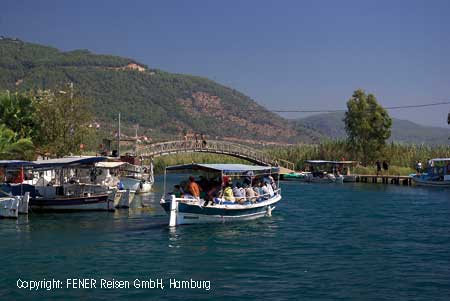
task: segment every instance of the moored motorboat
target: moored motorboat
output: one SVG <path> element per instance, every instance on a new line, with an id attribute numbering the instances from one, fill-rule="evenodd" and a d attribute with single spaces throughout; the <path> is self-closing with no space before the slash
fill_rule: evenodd
<path id="1" fill-rule="evenodd" d="M 0 186 L 0 217 L 17 218 L 19 214 L 28 214 L 29 201 L 30 197 L 30 193 L 23 184 L 24 178 L 24 169 L 28 169 L 35 164 L 31 163 L 33 162 L 17 160 L 0 160 L 0 177 L 3 183 Z"/>
<path id="2" fill-rule="evenodd" d="M 427 168 L 425 173 L 411 175 L 412 182 L 419 186 L 444 187 L 450 187 L 450 158 L 437 158 L 429 160 Z"/>
<path id="3" fill-rule="evenodd" d="M 290 181 L 294 180 L 295 181 L 304 181 L 308 175 L 311 173 L 307 172 L 298 172 L 295 171 L 282 175 L 282 179 L 285 180 Z"/>
<path id="4" fill-rule="evenodd" d="M 120 176 L 120 183 L 123 189 L 135 191 L 137 193 L 146 193 L 150 192 L 153 184 L 153 176 L 149 174 L 145 174 L 139 169 L 135 170 L 131 170 L 127 169 L 125 175 Z"/>
<path id="5" fill-rule="evenodd" d="M 308 182 L 317 183 L 337 183 L 352 182 L 356 182 L 356 175 L 352 175 L 350 171 L 351 166 L 355 165 L 357 163 L 354 161 L 340 161 L 318 160 L 306 160 L 305 162 L 309 167 L 310 173 L 305 177 L 304 181 Z"/>
<path id="6" fill-rule="evenodd" d="M 106 157 L 69 157 L 67 158 L 34 161 L 33 171 L 41 172 L 47 170 L 54 170 L 56 176 L 51 182 L 47 183 L 43 180 L 38 180 L 36 185 L 34 186 L 35 192 L 31 197 L 30 202 L 31 209 L 37 211 L 77 211 L 81 210 L 104 211 L 114 211 L 114 201 L 109 196 L 111 192 L 109 187 L 103 185 L 84 183 L 80 182 L 76 175 L 76 171 L 80 169 L 88 169 L 93 170 L 95 163 L 106 160 Z"/>
<path id="7" fill-rule="evenodd" d="M 278 177 L 279 167 L 242 165 L 244 164 L 189 164 L 187 165 L 171 166 L 166 168 L 166 172 L 178 171 L 199 172 L 205 175 L 200 182 L 200 186 L 208 187 L 208 192 L 199 197 L 195 197 L 186 192 L 178 196 L 174 193 L 169 196 L 164 194 L 160 202 L 162 207 L 170 215 L 169 225 L 174 226 L 184 224 L 211 223 L 217 223 L 246 220 L 254 219 L 265 216 L 270 216 L 273 209 L 275 209 L 275 204 L 281 200 L 281 191 L 274 182 L 272 175 Z M 263 179 L 267 179 L 266 188 L 269 184 L 272 188 L 268 189 L 266 194 L 262 193 L 252 197 L 243 196 L 235 197 L 227 197 L 224 188 L 226 185 L 231 186 L 232 179 L 244 179 L 243 183 L 249 189 L 255 189 L 251 186 L 258 182 L 262 188 Z"/>

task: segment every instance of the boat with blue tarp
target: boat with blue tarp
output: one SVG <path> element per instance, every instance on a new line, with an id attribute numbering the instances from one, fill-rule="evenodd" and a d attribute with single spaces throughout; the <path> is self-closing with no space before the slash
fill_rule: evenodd
<path id="1" fill-rule="evenodd" d="M 164 182 L 164 193 L 160 203 L 163 208 L 170 215 L 169 226 L 185 224 L 228 222 L 254 219 L 265 216 L 270 216 L 276 205 L 281 199 L 281 191 L 274 179 L 279 179 L 279 167 L 246 165 L 242 164 L 192 164 L 170 166 L 165 169 Z M 166 194 L 166 179 L 167 173 L 190 173 L 189 182 L 185 181 L 174 187 L 175 191 Z M 194 174 L 200 175 L 195 179 Z"/>

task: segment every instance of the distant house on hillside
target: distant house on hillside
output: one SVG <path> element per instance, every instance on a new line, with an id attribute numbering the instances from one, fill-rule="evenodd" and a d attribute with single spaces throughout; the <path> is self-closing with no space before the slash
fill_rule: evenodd
<path id="1" fill-rule="evenodd" d="M 146 71 L 145 67 L 142 66 L 135 63 L 130 63 L 125 67 L 123 68 L 126 69 L 136 70 L 140 72 L 142 72 Z"/>

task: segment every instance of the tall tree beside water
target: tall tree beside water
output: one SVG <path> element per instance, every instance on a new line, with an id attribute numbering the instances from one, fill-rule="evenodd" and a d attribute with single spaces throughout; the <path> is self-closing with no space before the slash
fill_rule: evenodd
<path id="1" fill-rule="evenodd" d="M 17 134 L 13 131 L 7 128 L 4 124 L 0 124 L 0 160 L 7 159 L 30 160 L 34 159 L 35 153 L 35 148 L 30 138 L 21 138 L 17 140 L 15 138 Z"/>
<path id="2" fill-rule="evenodd" d="M 37 124 L 34 115 L 36 110 L 34 101 L 31 95 L 23 93 L 11 93 L 8 91 L 0 94 L 0 123 L 10 130 L 14 133 L 13 139 L 16 141 L 20 139 L 31 138 L 37 134 Z"/>
<path id="3" fill-rule="evenodd" d="M 344 119 L 345 127 L 348 137 L 348 147 L 353 156 L 361 160 L 363 164 L 373 162 L 381 153 L 386 144 L 386 140 L 390 137 L 391 133 L 392 120 L 386 110 L 378 104 L 376 97 L 372 94 L 366 94 L 364 90 L 359 89 L 354 92 L 352 98 L 347 101 L 347 111 Z"/>
<path id="4" fill-rule="evenodd" d="M 0 94 L 0 159 L 15 159 L 30 160 L 34 158 L 35 152 L 35 148 L 33 143 L 31 137 L 36 134 L 36 124 L 34 118 L 33 119 L 35 110 L 32 98 L 28 95 L 6 92 Z"/>
<path id="5" fill-rule="evenodd" d="M 78 96 L 73 96 L 72 93 L 62 91 L 55 93 L 48 91 L 39 92 L 37 96 L 36 118 L 40 126 L 39 133 L 41 134 L 36 139 L 36 143 L 41 146 L 41 151 L 59 156 L 76 153 L 80 153 L 80 145 L 85 143 L 91 138 L 93 130 L 88 127 L 89 123 L 92 121 L 92 117 L 87 100 Z"/>

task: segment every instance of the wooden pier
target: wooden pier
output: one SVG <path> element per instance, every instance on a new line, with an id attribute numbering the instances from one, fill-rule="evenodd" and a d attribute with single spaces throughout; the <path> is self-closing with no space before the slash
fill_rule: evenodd
<path id="1" fill-rule="evenodd" d="M 410 186 L 412 185 L 412 181 L 410 176 L 387 175 L 386 175 L 357 175 L 356 178 L 356 182 L 367 183 L 373 183 L 392 184 Z"/>

